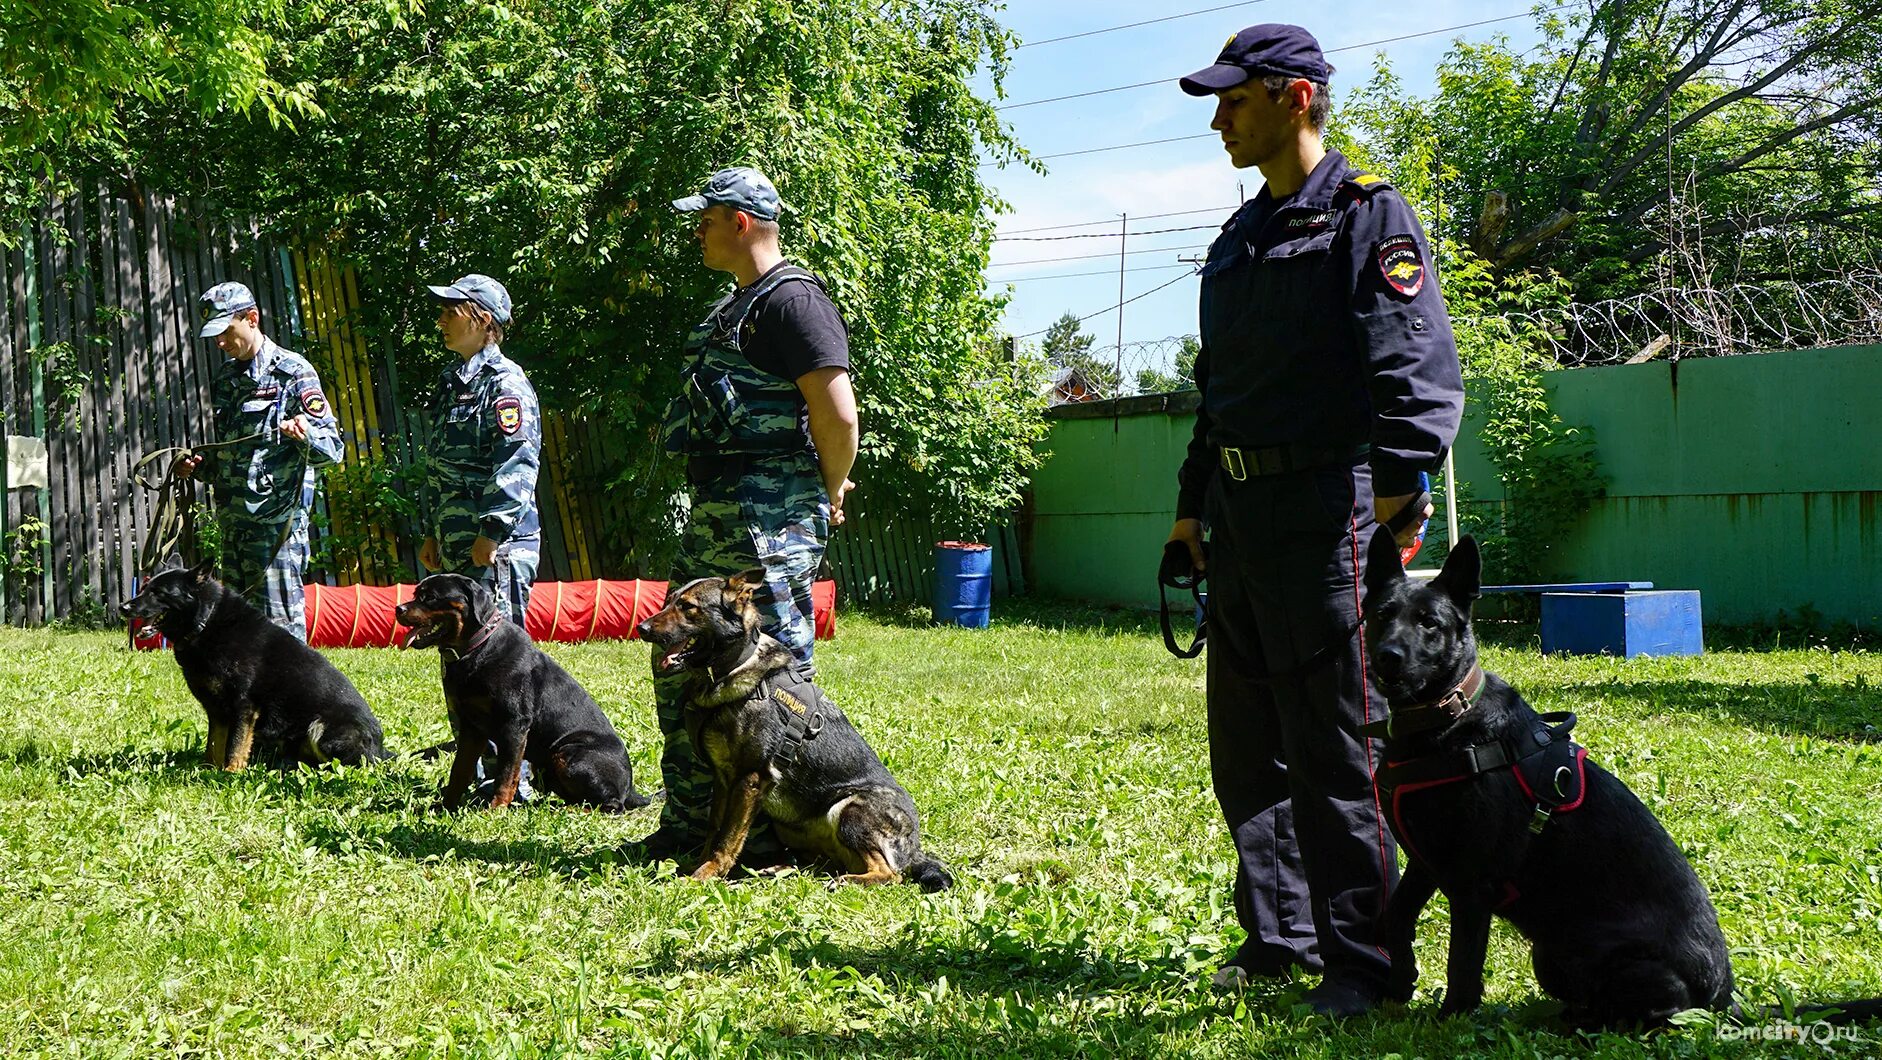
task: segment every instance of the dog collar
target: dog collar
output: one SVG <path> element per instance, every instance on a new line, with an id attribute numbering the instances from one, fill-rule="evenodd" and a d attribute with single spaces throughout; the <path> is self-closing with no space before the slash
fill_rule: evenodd
<path id="1" fill-rule="evenodd" d="M 451 653 L 451 657 L 448 661 L 460 661 L 473 653 L 486 642 L 498 626 L 502 624 L 505 620 L 501 612 L 494 612 L 491 619 L 486 622 L 473 637 L 469 645 L 461 653 L 451 648 L 441 648 L 440 654 Z"/>
<path id="2" fill-rule="evenodd" d="M 1362 727 L 1362 735 L 1397 738 L 1447 726 L 1473 708 L 1487 684 L 1486 675 L 1480 664 L 1474 664 L 1461 682 L 1436 700 L 1402 707 L 1393 706 L 1385 718 Z"/>

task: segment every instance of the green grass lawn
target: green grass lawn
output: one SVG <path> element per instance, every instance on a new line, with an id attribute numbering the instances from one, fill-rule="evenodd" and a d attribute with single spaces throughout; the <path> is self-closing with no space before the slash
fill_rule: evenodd
<path id="1" fill-rule="evenodd" d="M 844 615 L 839 638 L 818 648 L 824 683 L 917 800 L 929 844 L 960 876 L 958 889 L 929 897 L 908 886 L 831 892 L 813 875 L 703 886 L 623 857 L 622 845 L 653 829 L 656 809 L 614 818 L 549 805 L 444 817 L 430 808 L 445 764 L 402 760 L 371 769 L 218 775 L 200 766 L 206 724 L 167 653 L 130 653 L 119 636 L 0 629 L 0 1050 L 9 1056 L 768 1056 L 772 1055 L 1494 1057 L 1806 1055 L 1814 1046 L 1725 1041 L 1704 1026 L 1648 1037 L 1566 1035 L 1551 1028 L 1517 938 L 1500 925 L 1492 943 L 1488 1007 L 1473 1019 L 1434 1020 L 1446 937 L 1443 901 L 1433 902 L 1420 937 L 1421 994 L 1413 1006 L 1339 1026 L 1292 1006 L 1305 981 L 1262 986 L 1239 998 L 1209 990 L 1205 977 L 1240 941 L 1227 903 L 1231 853 L 1206 780 L 1201 664 L 1171 660 L 1140 615 L 1011 605 L 991 631 L 939 630 L 893 615 Z M 1720 910 L 1743 988 L 1757 1000 L 1882 995 L 1882 654 L 1822 650 L 1720 652 L 1687 661 L 1544 660 L 1518 632 L 1486 657 L 1541 710 L 1575 709 L 1595 758 L 1634 786 L 1691 856 Z M 395 751 L 446 737 L 435 654 L 365 649 L 331 653 L 379 713 Z M 551 647 L 622 729 L 644 791 L 658 785 L 646 647 L 613 643 Z M 1837 1054 L 1882 1054 L 1882 1028 Z"/>

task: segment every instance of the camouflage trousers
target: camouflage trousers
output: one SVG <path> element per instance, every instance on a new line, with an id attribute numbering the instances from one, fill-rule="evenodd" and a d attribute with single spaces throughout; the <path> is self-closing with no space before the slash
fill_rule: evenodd
<path id="1" fill-rule="evenodd" d="M 310 551 L 307 510 L 296 507 L 286 521 L 262 522 L 226 517 L 221 525 L 222 549 L 220 575 L 225 584 L 239 592 L 273 622 L 303 642 L 307 639 L 304 600 L 304 577 Z"/>
<path id="2" fill-rule="evenodd" d="M 724 577 L 756 566 L 765 569 L 767 586 L 754 600 L 763 613 L 763 630 L 790 649 L 807 673 L 813 673 L 814 617 L 811 587 L 824 555 L 830 509 L 814 453 L 755 460 L 741 476 L 691 484 L 692 505 L 670 576 L 669 592 L 699 577 Z M 659 826 L 680 839 L 682 849 L 705 842 L 712 789 L 712 775 L 685 732 L 681 679 L 655 679 L 656 720 L 663 737 L 661 773 L 667 793 Z M 746 849 L 753 854 L 773 854 L 782 848 L 762 814 L 749 832 Z"/>
<path id="3" fill-rule="evenodd" d="M 474 532 L 466 536 L 450 535 L 440 541 L 440 550 L 444 565 L 441 572 L 458 573 L 479 580 L 491 591 L 501 612 L 519 626 L 525 625 L 529 597 L 540 566 L 540 537 L 535 535 L 524 539 L 510 539 L 497 547 L 492 566 L 480 567 L 470 563 L 472 545 L 477 536 Z"/>

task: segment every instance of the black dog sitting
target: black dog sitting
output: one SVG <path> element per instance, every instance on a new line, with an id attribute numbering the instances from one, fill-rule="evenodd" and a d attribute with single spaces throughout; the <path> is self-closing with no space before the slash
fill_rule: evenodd
<path id="1" fill-rule="evenodd" d="M 1541 989 L 1565 1003 L 1564 1019 L 1581 1027 L 1618 1027 L 1661 1024 L 1683 1009 L 1732 1009 L 1733 977 L 1727 946 L 1706 890 L 1675 842 L 1635 794 L 1568 739 L 1573 715 L 1539 716 L 1507 683 L 1480 668 L 1471 623 L 1471 604 L 1480 593 L 1480 557 L 1473 538 L 1458 540 L 1438 577 L 1422 587 L 1405 577 L 1391 535 L 1381 532 L 1373 540 L 1367 572 L 1366 641 L 1373 682 L 1390 703 L 1388 720 L 1374 724 L 1387 743 L 1376 783 L 1394 833 L 1408 854 L 1410 866 L 1390 900 L 1381 930 L 1392 959 L 1391 995 L 1410 999 L 1417 975 L 1412 946 L 1418 915 L 1437 889 L 1450 900 L 1451 930 L 1444 1015 L 1468 1011 L 1482 1003 L 1485 954 L 1493 915 L 1506 918 L 1531 943 L 1534 972 Z M 1882 1012 L 1875 1001 L 1816 1007 L 1815 1012 L 1867 1019 Z"/>
<path id="2" fill-rule="evenodd" d="M 122 615 L 150 620 L 170 641 L 187 684 L 208 715 L 207 761 L 215 767 L 237 772 L 259 757 L 287 764 L 336 761 L 352 766 L 385 758 L 380 724 L 354 685 L 321 655 L 269 621 L 261 612 L 212 576 L 212 565 L 206 562 L 193 568 L 166 570 L 152 577 L 137 596 L 120 607 Z"/>
<path id="3" fill-rule="evenodd" d="M 486 586 L 459 574 L 434 574 L 419 582 L 412 600 L 397 607 L 397 621 L 411 629 L 406 648 L 440 647 L 445 703 L 456 742 L 456 755 L 443 791 L 443 806 L 456 810 L 475 786 L 479 753 L 489 744 L 496 745 L 499 762 L 491 807 L 502 808 L 515 800 L 524 759 L 531 764 L 534 784 L 571 802 L 617 813 L 645 806 L 649 800 L 635 791 L 625 746 L 593 698 L 556 662 L 538 649 L 521 628 L 503 617 Z"/>
<path id="4" fill-rule="evenodd" d="M 952 878 L 941 864 L 921 851 L 918 814 L 912 800 L 840 710 L 796 670 L 795 658 L 779 641 L 762 633 L 752 594 L 765 584 L 762 569 L 752 569 L 728 579 L 699 579 L 675 591 L 661 610 L 638 626 L 639 636 L 654 646 L 652 665 L 655 675 L 686 674 L 685 722 L 690 738 L 715 773 L 706 857 L 693 874 L 702 881 L 725 875 L 735 866 L 756 813 L 762 808 L 791 850 L 829 858 L 848 871 L 835 882 L 868 885 L 911 879 L 929 892 L 952 886 Z"/>

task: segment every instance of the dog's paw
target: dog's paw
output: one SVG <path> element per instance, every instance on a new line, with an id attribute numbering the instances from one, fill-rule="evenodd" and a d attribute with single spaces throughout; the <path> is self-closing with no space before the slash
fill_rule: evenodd
<path id="1" fill-rule="evenodd" d="M 692 871 L 691 878 L 696 881 L 709 882 L 718 879 L 731 867 L 709 858 Z"/>
<path id="2" fill-rule="evenodd" d="M 1446 1019 L 1471 1013 L 1480 1007 L 1482 998 L 1481 992 L 1477 992 L 1474 996 L 1466 996 L 1452 993 L 1445 997 L 1439 1009 L 1439 1017 Z"/>

